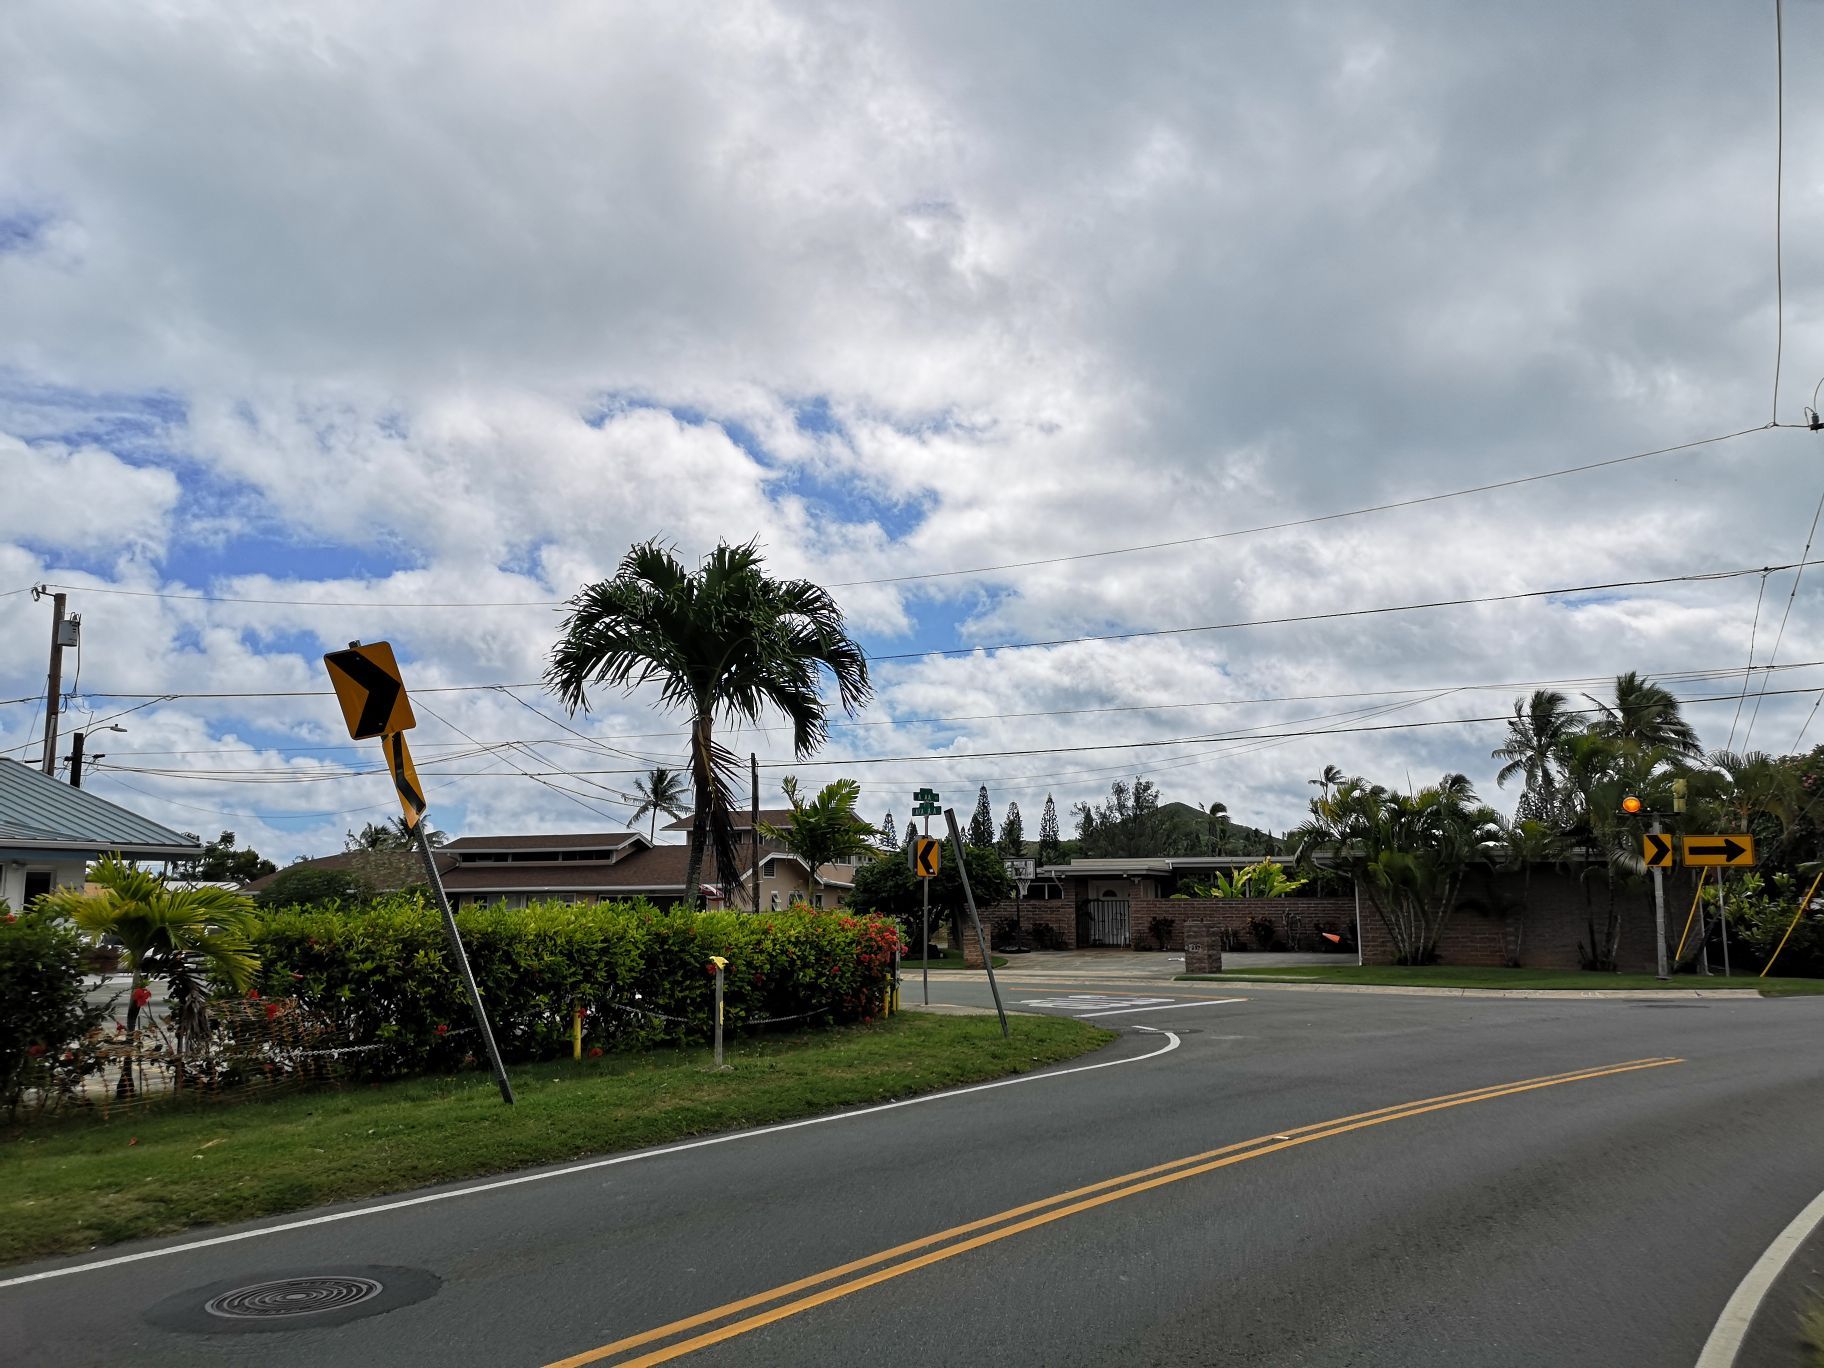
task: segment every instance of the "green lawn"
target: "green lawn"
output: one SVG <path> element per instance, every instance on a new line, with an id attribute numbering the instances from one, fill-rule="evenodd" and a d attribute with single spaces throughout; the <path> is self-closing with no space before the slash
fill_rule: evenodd
<path id="1" fill-rule="evenodd" d="M 1664 988 L 1757 991 L 1767 996 L 1824 993 L 1824 980 L 1774 977 L 1760 979 L 1746 973 L 1724 978 L 1720 971 L 1709 977 L 1679 973 L 1663 984 L 1652 974 L 1615 974 L 1568 970 L 1486 968 L 1441 965 L 1418 967 L 1340 965 L 1291 966 L 1215 975 L 1179 975 L 1182 980 L 1233 982 L 1287 982 L 1356 985 L 1580 991 Z"/>
<path id="2" fill-rule="evenodd" d="M 965 967 L 962 954 L 932 945 L 929 962 L 932 969 L 961 969 Z M 901 959 L 900 964 L 902 979 L 908 976 L 916 976 L 921 970 L 922 960 L 915 954 Z M 1008 962 L 1007 956 L 994 953 L 991 957 L 995 969 L 1005 967 Z"/>
<path id="3" fill-rule="evenodd" d="M 725 1053 L 729 1069 L 716 1073 L 706 1050 L 673 1050 L 517 1067 L 512 1072 L 519 1104 L 507 1109 L 487 1072 L 311 1092 L 232 1104 L 169 1104 L 104 1122 L 85 1117 L 53 1119 L 0 1132 L 0 1263 L 76 1251 L 126 1239 L 248 1218 L 821 1113 L 1031 1070 L 1080 1054 L 1113 1038 L 1114 1033 L 1058 1017 L 1019 1017 L 1005 1042 L 994 1018 L 907 1014 L 872 1024 L 738 1042 Z"/>

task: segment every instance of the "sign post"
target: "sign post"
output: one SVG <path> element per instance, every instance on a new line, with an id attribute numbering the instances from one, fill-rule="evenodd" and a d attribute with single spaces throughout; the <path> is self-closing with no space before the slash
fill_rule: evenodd
<path id="1" fill-rule="evenodd" d="M 1652 863 L 1655 915 L 1656 977 L 1663 982 L 1669 978 L 1667 962 L 1664 893 L 1663 885 L 1664 868 L 1671 863 L 1669 859 Z M 1647 840 L 1649 844 L 1656 842 L 1666 844 L 1661 836 L 1659 820 L 1655 816 Z"/>
<path id="2" fill-rule="evenodd" d="M 1004 868 L 1009 878 L 1015 882 L 1016 894 L 1015 935 L 1020 935 L 1022 931 L 1021 909 L 1024 895 L 1036 873 L 1036 861 L 1023 857 L 1004 859 Z"/>
<path id="3" fill-rule="evenodd" d="M 515 1099 L 437 865 L 424 817 L 427 805 L 403 732 L 415 726 L 415 717 L 390 644 L 351 642 L 347 650 L 325 654 L 324 661 L 344 715 L 351 739 L 381 738 L 383 755 L 401 804 L 403 824 L 411 831 L 441 914 L 452 957 L 462 978 L 479 1034 L 504 1102 L 511 1106 Z"/>
<path id="4" fill-rule="evenodd" d="M 923 982 L 923 1004 L 929 1006 L 929 955 L 930 917 L 929 900 L 930 882 L 928 876 L 920 879 L 921 891 L 921 971 Z M 912 818 L 924 818 L 924 839 L 929 840 L 929 818 L 939 812 L 939 794 L 933 789 L 921 788 L 915 791 Z M 917 854 L 914 848 L 914 870 L 917 870 Z M 935 874 L 936 863 L 934 858 L 931 866 Z"/>
<path id="5" fill-rule="evenodd" d="M 966 904 L 981 952 L 1004 1038 L 1009 1038 L 1010 1034 L 1007 1019 L 993 971 L 990 945 L 982 927 L 967 874 L 965 851 L 954 810 L 946 809 L 944 813 L 958 866 L 958 874 L 961 882 Z"/>

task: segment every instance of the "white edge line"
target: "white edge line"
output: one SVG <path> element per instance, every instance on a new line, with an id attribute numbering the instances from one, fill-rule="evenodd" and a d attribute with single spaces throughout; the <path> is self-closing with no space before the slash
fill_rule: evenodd
<path id="1" fill-rule="evenodd" d="M 1824 1219 L 1824 1193 L 1820 1193 L 1782 1231 L 1751 1268 L 1726 1304 L 1697 1361 L 1696 1368 L 1732 1368 L 1753 1318 L 1770 1287 L 1805 1240 Z"/>
<path id="2" fill-rule="evenodd" d="M 1168 1042 L 1149 1054 L 998 1080 L 795 1121 L 723 1134 L 655 1149 L 609 1157 L 315 1217 L 162 1247 L 0 1280 L 0 1289 L 301 1229 L 309 1228 L 441 1201 L 802 1128 L 1000 1088 L 1151 1060 L 1177 1049 L 1182 1042 L 1176 1034 L 1156 1027 L 1134 1026 L 1135 1030 L 1166 1035 Z"/>
<path id="3" fill-rule="evenodd" d="M 1082 1020 L 1117 1015 L 1215 1005 L 1222 1005 L 1243 1002 L 1245 998 L 1222 999 L 1174 1002 L 1160 1006 L 1154 1006 L 1118 1009 L 1077 1014 L 1076 1019 Z"/>

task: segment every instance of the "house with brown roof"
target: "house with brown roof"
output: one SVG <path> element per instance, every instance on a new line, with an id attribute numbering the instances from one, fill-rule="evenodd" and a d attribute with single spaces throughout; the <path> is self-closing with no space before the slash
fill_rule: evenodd
<path id="1" fill-rule="evenodd" d="M 823 866 L 814 884 L 805 861 L 762 833 L 758 843 L 760 908 L 774 910 L 802 901 L 817 907 L 840 905 L 852 887 L 854 867 L 866 861 L 865 856 Z M 746 810 L 734 815 L 733 827 L 738 836 L 743 865 L 728 892 L 734 906 L 752 907 L 753 815 Z M 757 810 L 760 825 L 789 830 L 795 813 L 790 807 Z M 687 817 L 668 824 L 664 830 L 688 833 L 694 828 L 694 818 Z"/>

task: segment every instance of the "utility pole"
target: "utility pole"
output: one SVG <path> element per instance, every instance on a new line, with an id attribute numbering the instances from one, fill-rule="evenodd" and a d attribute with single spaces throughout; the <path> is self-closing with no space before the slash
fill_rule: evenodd
<path id="1" fill-rule="evenodd" d="M 1656 865 L 1652 871 L 1653 875 L 1655 914 L 1656 977 L 1662 981 L 1668 980 L 1663 870 Z M 1661 834 L 1661 823 L 1655 815 L 1649 829 L 1651 834 L 1657 836 Z"/>
<path id="2" fill-rule="evenodd" d="M 761 911 L 759 815 L 759 785 L 756 753 L 750 753 L 751 797 L 750 837 L 751 857 L 751 871 L 753 894 L 753 910 L 757 913 Z"/>
<path id="3" fill-rule="evenodd" d="M 67 595 L 60 591 L 53 594 L 53 618 L 46 698 L 46 713 L 41 767 L 44 774 L 51 777 L 55 771 L 62 668 L 62 653 L 65 642 L 65 615 Z M 33 589 L 34 598 L 42 597 L 42 587 Z"/>
<path id="4" fill-rule="evenodd" d="M 84 756 L 85 735 L 84 731 L 74 731 L 72 735 L 72 749 L 69 757 L 70 767 L 69 783 L 72 788 L 80 789 Z"/>

